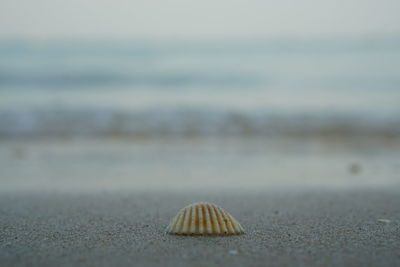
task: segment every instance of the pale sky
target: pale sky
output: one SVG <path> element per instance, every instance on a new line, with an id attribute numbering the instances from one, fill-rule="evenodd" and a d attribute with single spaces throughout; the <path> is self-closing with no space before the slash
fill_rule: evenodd
<path id="1" fill-rule="evenodd" d="M 400 0 L 277 0 L 273 1 L 263 0 L 109 0 L 0 0 L 0 38 L 141 38 L 231 38 L 246 37 L 255 38 L 275 36 L 354 35 L 400 34 Z"/>

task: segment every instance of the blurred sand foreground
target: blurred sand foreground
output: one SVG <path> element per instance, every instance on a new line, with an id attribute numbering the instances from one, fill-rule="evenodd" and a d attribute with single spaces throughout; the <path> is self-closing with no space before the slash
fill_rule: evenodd
<path id="1" fill-rule="evenodd" d="M 233 189 L 242 188 L 262 190 L 277 187 L 292 188 L 312 187 L 333 188 L 386 187 L 400 186 L 400 139 L 367 136 L 341 137 L 324 136 L 316 137 L 277 137 L 219 138 L 193 138 L 131 139 L 127 138 L 71 139 L 52 139 L 6 140 L 0 141 L 0 173 L 1 191 L 30 191 L 87 192 L 148 189 L 191 189 L 195 188 L 216 189 Z"/>

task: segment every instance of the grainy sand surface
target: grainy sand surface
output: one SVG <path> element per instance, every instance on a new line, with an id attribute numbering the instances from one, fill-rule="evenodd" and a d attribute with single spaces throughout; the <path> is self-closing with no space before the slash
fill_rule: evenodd
<path id="1" fill-rule="evenodd" d="M 184 193 L 149 191 L 142 191 L 75 194 L 63 193 L 1 193 L 0 198 L 0 266 L 400 266 L 400 191 L 396 189 L 308 190 L 276 190 L 238 193 L 234 191 Z M 164 231 L 169 221 L 183 206 L 199 200 L 204 200 L 219 204 L 239 220 L 246 230 L 246 235 L 223 237 L 186 237 L 166 235 Z"/>
<path id="2" fill-rule="evenodd" d="M 229 266 L 400 266 L 400 139 L 348 138 L 341 139 L 309 138 L 250 138 L 246 139 L 202 140 L 87 140 L 17 140 L 0 142 L 0 266 Z M 197 201 L 208 201 L 219 205 L 232 214 L 245 227 L 246 235 L 225 237 L 183 237 L 166 235 L 164 231 L 170 221 L 182 207 Z"/>

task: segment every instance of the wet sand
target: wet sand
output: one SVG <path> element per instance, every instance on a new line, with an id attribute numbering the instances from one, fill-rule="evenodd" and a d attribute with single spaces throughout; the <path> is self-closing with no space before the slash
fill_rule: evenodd
<path id="1" fill-rule="evenodd" d="M 321 187 L 325 188 L 400 187 L 400 138 L 338 137 L 302 138 L 298 137 L 286 138 L 276 137 L 208 139 L 199 138 L 187 139 L 95 139 L 15 140 L 0 142 L 0 193 L 10 191 L 49 192 L 90 192 L 128 190 L 166 189 L 173 190 L 177 188 L 186 189 L 201 188 L 205 190 L 209 188 L 233 189 L 306 188 Z"/>
<path id="2" fill-rule="evenodd" d="M 308 190 L 282 190 L 242 191 L 188 192 L 132 191 L 100 193 L 4 193 L 0 195 L 0 262 L 2 266 L 399 266 L 400 259 L 400 191 L 396 189 Z M 185 237 L 166 235 L 164 231 L 169 221 L 183 205 L 202 200 L 219 204 L 239 220 L 246 230 L 246 235 L 223 237 Z"/>

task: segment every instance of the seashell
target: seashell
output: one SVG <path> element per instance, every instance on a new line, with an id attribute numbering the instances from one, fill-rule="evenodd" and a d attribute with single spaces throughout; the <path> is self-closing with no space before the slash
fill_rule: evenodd
<path id="1" fill-rule="evenodd" d="M 237 220 L 233 218 L 230 214 L 222 209 L 222 208 L 215 205 L 203 202 L 199 202 L 187 206 L 180 210 L 176 216 L 171 222 L 167 229 L 167 234 L 186 235 L 234 235 L 243 234 L 244 230 Z"/>

